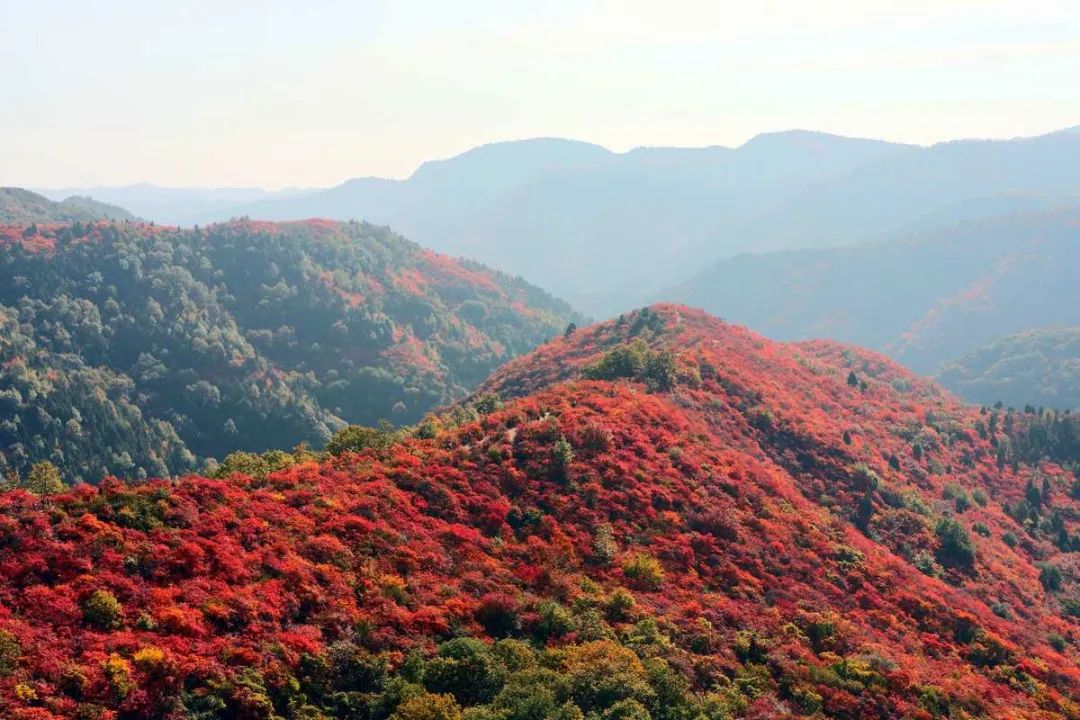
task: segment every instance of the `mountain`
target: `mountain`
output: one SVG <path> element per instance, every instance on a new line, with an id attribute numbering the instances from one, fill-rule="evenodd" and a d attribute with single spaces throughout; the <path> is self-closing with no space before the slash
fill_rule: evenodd
<path id="1" fill-rule="evenodd" d="M 1080 136 L 1068 133 L 1053 133 L 1045 136 L 1007 140 L 968 140 L 943 143 L 924 148 L 912 148 L 865 162 L 850 170 L 801 189 L 755 219 L 728 224 L 721 232 L 753 236 L 755 250 L 775 250 L 861 242 L 870 236 L 895 231 L 916 220 L 972 200 L 1009 194 L 1073 198 L 1080 197 L 1080 173 L 1075 162 L 1080 156 Z M 988 209 L 996 215 L 1000 212 L 991 205 Z"/>
<path id="2" fill-rule="evenodd" d="M 425 162 L 406 180 L 361 177 L 331 188 L 278 191 L 173 189 L 148 186 L 48 191 L 56 196 L 76 192 L 119 204 L 157 223 L 192 225 L 243 217 L 280 221 L 318 217 L 388 224 L 426 247 L 455 256 L 470 257 L 544 287 L 593 315 L 606 317 L 648 300 L 713 264 L 740 254 L 842 246 L 969 221 L 990 220 L 1019 212 L 1047 211 L 1080 203 L 1080 133 L 1062 131 L 1031 138 L 954 141 L 923 147 L 799 130 L 759 135 L 739 147 L 639 148 L 619 154 L 593 144 L 554 137 L 486 144 L 445 160 Z"/>
<path id="3" fill-rule="evenodd" d="M 86 196 L 70 196 L 59 202 L 55 202 L 39 194 L 19 188 L 6 187 L 0 189 L 0 224 L 20 224 L 66 222 L 88 222 L 105 219 L 120 220 L 136 220 L 133 215 L 122 208 L 96 201 Z"/>
<path id="4" fill-rule="evenodd" d="M 1019 214 L 978 222 L 965 222 L 890 240 L 847 247 L 744 255 L 716 263 L 686 283 L 663 292 L 662 297 L 696 305 L 779 339 L 832 338 L 881 350 L 915 370 L 930 375 L 940 366 L 1004 335 L 1037 326 L 1080 324 L 1080 304 L 1073 272 L 1080 262 L 1080 209 L 1074 208 Z"/>
<path id="5" fill-rule="evenodd" d="M 189 226 L 240 217 L 280 221 L 318 217 L 389 224 L 423 245 L 454 256 L 471 257 L 542 286 L 593 315 L 608 316 L 652 298 L 713 264 L 740 254 L 849 245 L 969 221 L 988 220 L 1023 211 L 1045 211 L 1080 203 L 1080 133 L 1063 131 L 1032 138 L 956 141 L 923 147 L 799 130 L 759 135 L 739 147 L 668 148 L 645 147 L 618 154 L 594 144 L 552 137 L 488 144 L 444 160 L 423 163 L 407 180 L 359 177 L 332 188 L 279 191 L 169 189 L 145 185 L 77 191 L 120 204 L 153 221 Z"/>
<path id="6" fill-rule="evenodd" d="M 298 453 L 276 471 L 129 484 L 114 480 L 41 497 L 19 489 L 0 494 L 0 711 L 14 720 L 63 717 L 360 718 L 375 720 L 781 718 L 1068 718 L 1080 713 L 1079 503 L 1075 498 L 1076 418 L 972 409 L 878 354 L 827 342 L 780 344 L 682 307 L 658 306 L 568 334 L 501 368 L 471 399 L 427 419 L 406 437 L 361 431 L 325 456 Z"/>
<path id="7" fill-rule="evenodd" d="M 426 163 L 406 180 L 360 178 L 326 190 L 290 197 L 277 196 L 188 214 L 187 222 L 204 222 L 238 216 L 280 220 L 314 217 L 353 218 L 388 224 L 437 251 L 474 258 L 537 283 L 594 315 L 612 315 L 696 274 L 704 266 L 743 253 L 846 245 L 963 220 L 978 221 L 1021 211 L 1047 210 L 1079 202 L 1080 192 L 1080 134 L 1061 132 L 1033 138 L 959 141 L 920 147 L 799 130 L 761 135 L 736 148 L 640 148 L 619 154 L 588 143 L 548 138 L 485 145 L 445 160 Z"/>
<path id="8" fill-rule="evenodd" d="M 562 331 L 576 316 L 565 304 L 520 280 L 427 251 L 384 228 L 364 224 L 321 221 L 281 224 L 235 221 L 194 231 L 125 222 L 0 228 L 0 305 L 0 399 L 6 412 L 0 421 L 0 464 L 26 473 L 35 461 L 51 460 L 71 479 L 95 482 L 110 471 L 132 476 L 186 472 L 234 450 L 262 450 L 307 442 L 320 447 L 345 422 L 414 422 L 430 409 L 465 395 L 496 366 Z"/>
<path id="9" fill-rule="evenodd" d="M 974 401 L 989 404 L 1000 402 L 1017 407 L 1031 405 L 1065 409 L 1080 409 L 1080 326 L 1038 328 L 1008 335 L 943 366 L 936 378 L 948 389 Z"/>
<path id="10" fill-rule="evenodd" d="M 376 178 L 362 178 L 351 180 L 339 186 L 304 196 L 281 201 L 270 199 L 243 206 L 237 209 L 258 218 L 286 220 L 308 217 L 331 217 L 347 219 L 376 215 L 408 221 L 411 217 L 418 226 L 433 222 L 445 223 L 457 219 L 495 199 L 506 189 L 527 181 L 536 174 L 552 168 L 579 168 L 608 160 L 614 154 L 598 145 L 550 137 L 515 142 L 495 143 L 478 147 L 450 159 L 425 162 L 405 181 Z"/>
<path id="11" fill-rule="evenodd" d="M 270 198 L 287 199 L 300 196 L 313 190 L 294 188 L 277 191 L 271 191 L 255 188 L 183 188 L 161 187 L 146 183 L 119 187 L 100 187 L 45 189 L 37 190 L 43 195 L 56 201 L 73 196 L 89 196 L 128 208 L 137 215 L 161 224 L 176 225 L 190 225 L 202 222 L 208 217 L 221 220 L 228 219 L 241 214 L 230 212 L 236 207 Z"/>
<path id="12" fill-rule="evenodd" d="M 358 218 L 390 224 L 421 243 L 450 254 L 481 258 L 496 267 L 523 276 L 595 314 L 604 314 L 642 297 L 642 288 L 658 288 L 696 262 L 681 255 L 704 252 L 716 258 L 729 250 L 719 246 L 706 248 L 718 226 L 734 216 L 749 217 L 790 193 L 908 146 L 800 131 L 761 136 L 738 148 L 642 148 L 619 154 L 588 143 L 549 138 L 486 145 L 446 160 L 426 163 L 405 181 L 358 179 L 319 193 L 282 201 L 273 199 L 231 209 L 230 214 L 277 220 L 311 217 Z M 734 250 L 752 247 L 737 241 Z"/>

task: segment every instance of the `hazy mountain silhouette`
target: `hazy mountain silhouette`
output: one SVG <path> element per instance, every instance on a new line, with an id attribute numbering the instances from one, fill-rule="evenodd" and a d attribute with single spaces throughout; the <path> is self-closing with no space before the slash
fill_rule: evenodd
<path id="1" fill-rule="evenodd" d="M 920 232 L 891 240 L 847 247 L 742 255 L 718 262 L 689 281 L 661 293 L 664 298 L 694 304 L 779 339 L 833 338 L 883 350 L 917 371 L 926 373 L 1003 335 L 1037 326 L 1080 323 L 1080 286 L 1075 281 L 1075 269 L 1080 266 L 1080 207 L 1049 212 L 1025 213 Z"/>
<path id="2" fill-rule="evenodd" d="M 389 225 L 419 243 L 442 252 L 474 258 L 543 286 L 598 317 L 620 312 L 697 273 L 705 265 L 742 253 L 844 245 L 935 226 L 1061 206 L 1080 196 L 1080 133 L 1065 130 L 1039 137 L 1008 140 L 966 140 L 921 147 L 802 131 L 763 134 L 736 148 L 640 148 L 619 154 L 589 143 L 550 138 L 488 144 L 445 160 L 427 162 L 407 179 L 360 178 L 320 191 L 186 191 L 139 187 L 94 196 L 121 203 L 140 214 L 162 222 L 203 223 L 238 216 L 275 220 L 310 218 L 359 219 Z"/>
<path id="3" fill-rule="evenodd" d="M 491 265 L 541 281 L 593 312 L 603 313 L 639 299 L 642 287 L 657 288 L 697 260 L 679 257 L 679 252 L 702 253 L 716 228 L 734 216 L 749 218 L 778 200 L 811 184 L 908 147 L 870 140 L 850 139 L 818 133 L 797 131 L 760 136 L 739 148 L 642 148 L 619 154 L 587 143 L 555 139 L 539 139 L 485 145 L 447 160 L 426 163 L 405 181 L 361 178 L 324 191 L 289 199 L 272 198 L 230 209 L 230 213 L 275 220 L 309 217 L 360 218 L 392 225 L 406 235 L 443 252 L 486 259 Z"/>
<path id="4" fill-rule="evenodd" d="M 199 223 L 211 216 L 219 216 L 223 219 L 233 216 L 232 208 L 273 197 L 283 200 L 314 191 L 305 189 L 290 189 L 278 191 L 269 191 L 256 188 L 183 188 L 163 187 L 147 183 L 140 183 L 121 187 L 101 187 L 42 189 L 35 191 L 51 199 L 58 200 L 74 195 L 92 197 L 98 200 L 119 205 L 130 210 L 138 216 L 163 224 L 178 225 L 189 225 Z"/>
<path id="5" fill-rule="evenodd" d="M 39 194 L 20 188 L 6 187 L 0 189 L 0 224 L 18 224 L 68 222 L 84 222 L 104 219 L 123 220 L 132 220 L 136 217 L 123 208 L 97 201 L 87 196 L 76 195 L 66 196 L 57 202 Z"/>

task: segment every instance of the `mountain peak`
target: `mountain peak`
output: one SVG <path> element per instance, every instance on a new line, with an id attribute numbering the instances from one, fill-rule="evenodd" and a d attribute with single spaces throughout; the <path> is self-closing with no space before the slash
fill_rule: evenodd
<path id="1" fill-rule="evenodd" d="M 825 132 L 800 129 L 792 129 L 758 134 L 736 149 L 740 151 L 759 151 L 763 149 L 777 151 L 819 150 L 829 148 L 858 147 L 882 148 L 891 146 L 901 148 L 914 146 L 882 140 L 844 136 Z"/>
<path id="2" fill-rule="evenodd" d="M 582 141 L 551 137 L 539 137 L 519 140 L 494 142 L 478 146 L 445 159 L 427 161 L 416 170 L 409 180 L 421 181 L 444 173 L 450 170 L 494 173 L 501 177 L 505 175 L 527 175 L 549 167 L 586 164 L 609 158 L 614 154 L 602 146 Z"/>
<path id="3" fill-rule="evenodd" d="M 867 350 L 829 341 L 818 341 L 802 344 L 784 344 L 767 339 L 742 326 L 726 322 L 699 309 L 672 303 L 657 303 L 582 329 L 576 329 L 506 364 L 492 375 L 477 392 L 495 392 L 504 396 L 520 396 L 560 382 L 581 377 L 583 370 L 617 348 L 635 342 L 648 351 L 670 353 L 677 358 L 684 355 L 693 366 L 706 356 L 722 357 L 725 365 L 762 361 L 769 362 L 781 357 L 793 359 L 808 353 L 834 358 L 845 357 L 847 362 L 858 362 L 867 368 L 873 368 L 875 376 L 901 381 L 912 387 L 924 384 L 916 376 L 884 356 Z"/>

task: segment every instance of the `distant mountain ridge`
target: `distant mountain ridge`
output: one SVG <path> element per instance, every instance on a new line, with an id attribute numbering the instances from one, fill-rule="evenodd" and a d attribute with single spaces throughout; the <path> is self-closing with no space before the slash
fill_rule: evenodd
<path id="1" fill-rule="evenodd" d="M 36 223 L 67 222 L 87 222 L 106 219 L 119 220 L 133 220 L 137 219 L 133 214 L 120 207 L 97 201 L 88 196 L 75 195 L 65 196 L 61 201 L 54 201 L 42 195 L 20 188 L 6 187 L 0 189 L 0 224 L 25 225 Z"/>
<path id="2" fill-rule="evenodd" d="M 72 196 L 92 196 L 100 200 L 121 205 L 141 217 L 161 224 L 189 226 L 203 222 L 210 216 L 226 219 L 233 216 L 230 210 L 238 206 L 272 197 L 290 198 L 310 191 L 302 188 L 271 191 L 254 188 L 186 188 L 162 187 L 146 183 L 140 183 L 121 187 L 95 187 L 48 189 L 36 190 L 42 195 L 54 200 L 60 200 Z"/>
<path id="3" fill-rule="evenodd" d="M 620 154 L 590 143 L 551 137 L 483 145 L 447 159 L 425 162 L 407 179 L 357 178 L 332 188 L 229 198 L 222 194 L 148 218 L 188 225 L 235 217 L 280 220 L 320 217 L 363 220 L 391 225 L 419 243 L 450 255 L 472 257 L 549 289 L 594 316 L 610 315 L 639 304 L 700 271 L 702 266 L 742 253 L 847 245 L 956 219 L 979 220 L 1021 210 L 1048 209 L 1080 198 L 1080 135 L 1066 130 L 1033 138 L 955 141 L 924 147 L 800 130 L 762 134 L 738 147 L 669 148 L 644 146 Z M 116 201 L 125 194 L 107 195 L 95 190 L 95 196 Z M 142 211 L 133 199 L 125 205 Z"/>
<path id="4" fill-rule="evenodd" d="M 718 262 L 689 281 L 660 293 L 662 297 L 697 305 L 777 339 L 832 338 L 881 350 L 920 373 L 934 373 L 940 366 L 1004 335 L 1038 326 L 1080 324 L 1080 286 L 1075 281 L 1075 269 L 1080 266 L 1080 210 L 1079 206 L 1043 212 L 1023 213 L 916 232 L 894 239 L 846 247 L 743 255 Z"/>

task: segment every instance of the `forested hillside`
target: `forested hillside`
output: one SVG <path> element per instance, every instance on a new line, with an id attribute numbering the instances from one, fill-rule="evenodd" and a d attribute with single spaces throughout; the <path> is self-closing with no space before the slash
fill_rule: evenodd
<path id="1" fill-rule="evenodd" d="M 0 227 L 0 321 L 6 330 L 0 337 L 0 464 L 25 473 L 36 460 L 50 460 L 71 480 L 97 481 L 109 471 L 129 477 L 191 471 L 209 457 L 220 458 L 234 450 L 261 450 L 304 442 L 320 447 L 345 422 L 414 422 L 432 407 L 462 397 L 499 364 L 562 331 L 573 315 L 567 306 L 522 281 L 426 251 L 386 229 L 364 224 L 315 221 L 285 224 L 235 222 L 190 230 L 122 223 Z"/>
<path id="2" fill-rule="evenodd" d="M 936 378 L 947 388 L 973 401 L 989 404 L 998 402 L 1017 407 L 1030 405 L 1069 410 L 1080 410 L 1080 326 L 1039 328 L 1008 335 L 943 366 Z"/>
<path id="3" fill-rule="evenodd" d="M 933 230 L 924 230 L 889 240 L 850 247 L 739 256 L 713 265 L 690 281 L 663 293 L 661 297 L 694 305 L 778 339 L 831 338 L 881 350 L 920 373 L 931 374 L 941 366 L 1007 334 L 1042 326 L 1080 324 L 1080 285 L 1075 282 L 1075 269 L 1080 266 L 1080 210 L 1075 207 L 1052 211 L 1016 214 L 993 220 L 961 223 Z"/>
<path id="4" fill-rule="evenodd" d="M 70 196 L 56 202 L 41 195 L 20 188 L 0 187 L 0 225 L 9 224 L 21 224 L 67 222 L 85 222 L 105 219 L 120 220 L 135 220 L 134 216 L 128 211 L 116 206 L 98 202 L 87 196 Z"/>
<path id="5" fill-rule="evenodd" d="M 337 435 L 329 456 L 295 455 L 276 471 L 128 485 L 115 480 L 38 497 L 21 490 L 1 494 L 0 713 L 15 720 L 91 717 L 418 720 L 830 718 L 1071 718 L 1080 714 L 1080 504 L 1074 467 L 1080 456 L 1075 419 L 967 407 L 879 355 L 830 343 L 777 344 L 684 307 L 660 306 L 573 332 L 504 367 L 469 401 L 421 423 L 411 434 L 353 430 Z"/>

